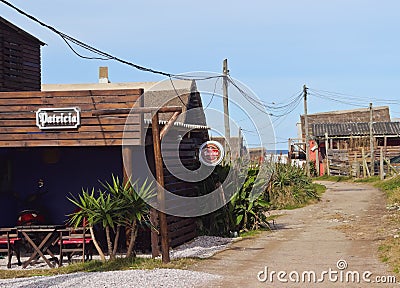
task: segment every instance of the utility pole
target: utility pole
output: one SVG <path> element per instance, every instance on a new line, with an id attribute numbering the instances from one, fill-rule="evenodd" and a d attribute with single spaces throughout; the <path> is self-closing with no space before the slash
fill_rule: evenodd
<path id="1" fill-rule="evenodd" d="M 370 114 L 369 128 L 370 130 L 370 157 L 371 155 L 370 172 L 371 176 L 375 175 L 374 174 L 374 145 L 373 126 L 373 114 L 372 103 L 369 104 Z"/>
<path id="2" fill-rule="evenodd" d="M 303 87 L 304 107 L 304 127 L 305 131 L 306 159 L 306 170 L 307 176 L 310 176 L 310 168 L 309 164 L 310 160 L 310 152 L 309 133 L 308 121 L 307 110 L 307 88 L 305 84 Z"/>
<path id="3" fill-rule="evenodd" d="M 228 98 L 228 73 L 229 75 L 228 64 L 227 59 L 224 59 L 223 64 L 223 96 L 224 116 L 225 136 L 225 149 L 226 153 L 229 146 L 230 140 L 230 128 L 229 119 Z"/>

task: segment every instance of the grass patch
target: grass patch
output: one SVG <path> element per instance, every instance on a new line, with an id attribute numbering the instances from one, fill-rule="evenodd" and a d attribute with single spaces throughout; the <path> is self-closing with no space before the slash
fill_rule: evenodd
<path id="1" fill-rule="evenodd" d="M 400 203 L 400 176 L 396 176 L 396 177 L 388 179 L 383 181 L 379 181 L 374 184 L 375 187 L 379 188 L 385 192 L 386 194 L 387 200 L 387 204 L 389 204 Z"/>
<path id="2" fill-rule="evenodd" d="M 305 187 L 301 188 L 290 186 L 292 187 L 287 187 L 286 193 L 281 193 L 281 197 L 276 199 L 275 203 L 271 206 L 275 209 L 280 209 L 291 210 L 301 208 L 311 204 L 317 203 L 322 195 L 326 191 L 326 187 L 323 185 L 315 183 L 311 183 Z"/>
<path id="3" fill-rule="evenodd" d="M 322 175 L 324 176 L 320 176 L 313 179 L 315 180 L 319 180 L 335 182 L 344 182 L 349 181 L 353 178 L 349 176 L 334 176 Z"/>
<path id="4" fill-rule="evenodd" d="M 379 252 L 381 261 L 388 264 L 392 269 L 393 272 L 398 273 L 399 273 L 400 269 L 400 241 L 397 237 L 397 239 L 392 238 L 385 241 L 379 248 Z"/>
<path id="5" fill-rule="evenodd" d="M 250 238 L 255 237 L 262 233 L 262 231 L 270 231 L 266 229 L 260 229 L 258 230 L 253 230 L 245 231 L 241 233 L 240 234 L 239 236 L 243 238 Z"/>
<path id="6" fill-rule="evenodd" d="M 379 253 L 381 261 L 387 263 L 392 269 L 392 271 L 398 274 L 400 271 L 400 238 L 394 238 L 393 236 L 389 236 L 383 243 L 379 248 Z M 388 205 L 392 205 L 396 203 L 400 203 L 400 175 L 395 177 L 381 181 L 379 180 L 374 182 L 374 187 L 378 188 L 385 192 L 387 200 L 386 201 Z M 386 224 L 387 229 L 396 228 L 399 226 L 400 220 L 400 214 L 398 211 L 390 212 L 390 216 L 385 224 Z"/>
<path id="7" fill-rule="evenodd" d="M 104 262 L 96 260 L 83 263 L 76 263 L 58 268 L 50 269 L 19 270 L 0 270 L 0 279 L 11 278 L 15 278 L 37 276 L 48 276 L 81 272 L 100 272 L 122 270 L 142 269 L 149 270 L 157 268 L 174 269 L 186 269 L 198 261 L 198 259 L 186 258 L 174 260 L 167 264 L 163 264 L 160 259 L 134 258 L 117 258 L 116 260 Z"/>
<path id="8" fill-rule="evenodd" d="M 355 179 L 354 182 L 359 183 L 376 183 L 381 181 L 380 178 L 380 176 L 372 176 L 370 177 Z"/>

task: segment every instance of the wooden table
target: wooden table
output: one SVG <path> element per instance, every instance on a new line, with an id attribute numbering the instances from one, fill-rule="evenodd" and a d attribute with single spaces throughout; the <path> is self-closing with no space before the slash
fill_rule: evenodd
<path id="1" fill-rule="evenodd" d="M 38 259 L 36 259 L 38 254 L 46 263 L 49 267 L 54 268 L 53 262 L 51 263 L 50 259 L 55 259 L 58 263 L 58 258 L 51 252 L 50 248 L 56 244 L 59 236 L 58 230 L 66 227 L 63 225 L 32 225 L 30 226 L 17 226 L 16 228 L 18 232 L 20 232 L 33 249 L 34 250 L 32 254 L 28 260 L 24 262 L 22 268 L 26 268 L 30 264 L 35 265 Z M 44 255 L 48 254 L 51 258 L 49 259 Z"/>

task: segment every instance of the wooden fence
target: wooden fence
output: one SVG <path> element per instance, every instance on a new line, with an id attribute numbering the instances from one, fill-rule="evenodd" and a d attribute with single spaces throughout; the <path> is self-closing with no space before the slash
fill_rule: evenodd
<path id="1" fill-rule="evenodd" d="M 400 146 L 388 146 L 386 147 L 376 147 L 372 158 L 369 150 L 363 147 L 348 149 L 328 149 L 327 153 L 329 169 L 328 170 L 330 175 L 361 177 L 371 176 L 372 174 L 376 175 L 380 175 L 383 177 L 388 174 L 400 172 L 400 166 L 390 164 L 390 159 L 400 155 Z M 370 165 L 372 161 L 374 165 Z"/>

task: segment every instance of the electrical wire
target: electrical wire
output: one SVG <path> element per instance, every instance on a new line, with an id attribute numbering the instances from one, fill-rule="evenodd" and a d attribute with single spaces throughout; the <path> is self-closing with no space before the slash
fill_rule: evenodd
<path id="1" fill-rule="evenodd" d="M 217 84 L 220 78 L 217 78 L 214 85 L 214 90 L 210 100 L 203 110 L 206 110 L 212 102 L 215 95 Z"/>
<path id="2" fill-rule="evenodd" d="M 0 0 L 4 4 L 8 6 L 16 11 L 21 14 L 35 22 L 48 29 L 60 36 L 74 54 L 81 58 L 91 60 L 113 60 L 127 65 L 137 69 L 141 71 L 148 72 L 165 76 L 171 78 L 182 80 L 204 80 L 216 78 L 225 77 L 223 75 L 209 76 L 202 77 L 174 74 L 161 71 L 145 67 L 122 59 L 100 50 L 66 34 L 47 24 L 41 21 L 35 17 L 29 14 L 15 6 L 9 2 L 5 0 Z M 101 57 L 91 57 L 82 55 L 75 50 L 70 43 L 72 43 L 99 56 Z"/>

